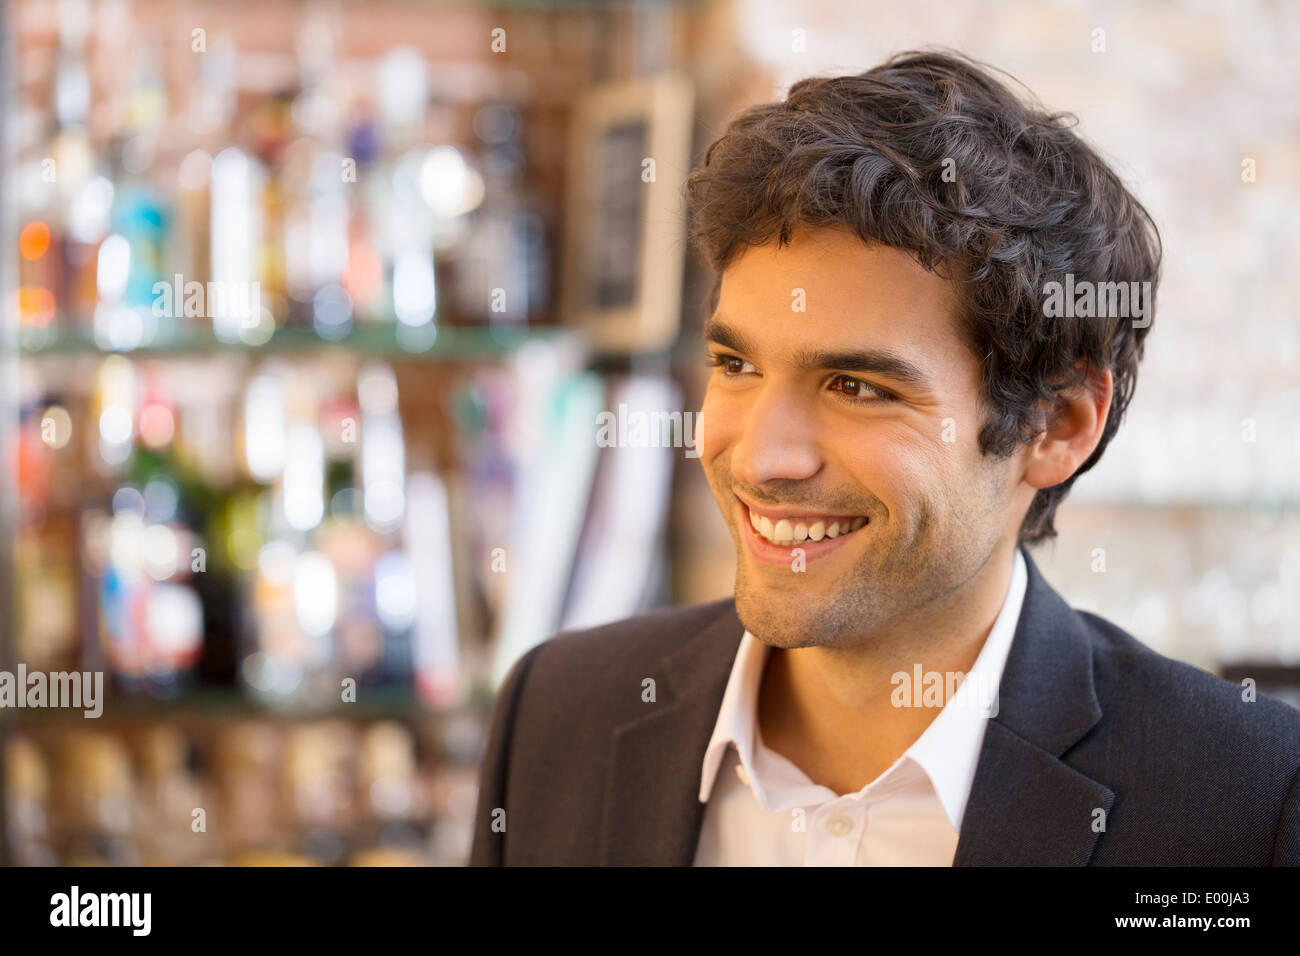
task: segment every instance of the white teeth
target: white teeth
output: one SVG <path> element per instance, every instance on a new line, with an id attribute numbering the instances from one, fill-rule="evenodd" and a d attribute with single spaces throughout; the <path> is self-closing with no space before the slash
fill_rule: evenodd
<path id="1" fill-rule="evenodd" d="M 861 517 L 835 520 L 828 524 L 823 520 L 817 520 L 811 523 L 793 521 L 789 519 L 778 519 L 775 523 L 769 518 L 749 511 L 750 522 L 758 534 L 774 543 L 786 546 L 802 543 L 809 540 L 814 541 L 828 540 L 857 530 L 865 525 L 868 519 Z"/>

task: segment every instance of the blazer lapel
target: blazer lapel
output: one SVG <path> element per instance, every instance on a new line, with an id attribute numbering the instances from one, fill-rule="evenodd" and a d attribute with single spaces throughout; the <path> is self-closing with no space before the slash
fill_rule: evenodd
<path id="1" fill-rule="evenodd" d="M 1059 758 L 1097 723 L 1102 713 L 1094 686 L 1091 650 L 1077 615 L 1046 582 L 1026 552 L 1028 579 L 1024 605 L 1000 685 L 998 714 L 989 721 L 960 831 L 954 866 L 997 865 L 1087 865 L 1101 834 L 1096 825 L 1110 813 L 1115 796 L 1109 788 L 1068 766 Z"/>
<path id="2" fill-rule="evenodd" d="M 1093 682 L 1090 646 L 1076 614 L 1045 581 L 1026 552 L 1028 579 L 1025 601 L 999 689 L 999 713 L 988 723 L 961 828 L 953 865 L 1087 865 L 1100 837 L 1094 822 L 1113 808 L 1114 792 L 1067 765 L 1059 758 L 1100 720 L 1101 710 Z M 601 814 L 600 864 L 687 866 L 692 864 L 706 807 L 698 801 L 701 767 L 743 631 L 732 602 L 717 617 L 663 663 L 663 678 L 657 681 L 659 700 L 649 714 L 614 727 L 611 738 L 611 767 Z"/>
<path id="3" fill-rule="evenodd" d="M 698 799 L 702 763 L 744 629 L 731 601 L 719 616 L 663 662 L 663 676 L 657 675 L 657 700 L 648 714 L 616 727 L 612 734 L 611 771 L 607 782 L 601 822 L 600 865 L 692 865 L 705 809 Z"/>

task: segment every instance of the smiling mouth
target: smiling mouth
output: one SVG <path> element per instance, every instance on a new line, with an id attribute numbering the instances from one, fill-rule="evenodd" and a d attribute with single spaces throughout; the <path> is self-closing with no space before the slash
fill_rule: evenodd
<path id="1" fill-rule="evenodd" d="M 864 516 L 806 515 L 760 515 L 746 505 L 745 510 L 756 533 L 770 543 L 781 546 L 792 546 L 811 541 L 815 542 L 843 537 L 856 531 L 869 523 L 869 518 Z"/>

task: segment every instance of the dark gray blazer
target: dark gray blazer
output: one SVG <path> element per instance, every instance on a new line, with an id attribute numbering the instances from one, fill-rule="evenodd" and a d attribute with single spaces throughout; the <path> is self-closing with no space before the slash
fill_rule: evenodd
<path id="1" fill-rule="evenodd" d="M 1047 583 L 1027 554 L 1028 589 L 1000 686 L 998 714 L 987 725 L 953 865 L 1300 865 L 1300 711 L 1265 696 L 1245 703 L 1241 687 L 1157 654 L 1100 617 L 1072 610 Z M 730 599 L 709 604 L 669 608 L 589 630 L 561 634 L 525 654 L 511 669 L 495 701 L 482 770 L 470 865 L 691 865 L 705 810 L 698 798 L 702 762 L 743 630 Z M 655 679 L 655 702 L 643 701 L 643 679 Z"/>

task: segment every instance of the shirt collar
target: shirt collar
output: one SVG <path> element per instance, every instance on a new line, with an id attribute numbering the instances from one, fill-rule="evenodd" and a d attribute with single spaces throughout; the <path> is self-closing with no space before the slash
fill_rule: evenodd
<path id="1" fill-rule="evenodd" d="M 1000 612 L 972 668 L 952 698 L 907 752 L 927 773 L 954 829 L 959 831 L 978 760 L 987 720 L 998 713 L 998 696 L 1001 678 L 1018 623 L 1027 585 L 1027 571 L 1022 553 L 1017 548 L 1007 595 Z"/>
<path id="2" fill-rule="evenodd" d="M 706 749 L 703 763 L 699 801 L 704 804 L 708 801 L 717 775 L 718 768 L 729 744 L 735 744 L 743 768 L 750 781 L 754 782 L 754 718 L 757 706 L 757 694 L 769 648 L 760 642 L 746 629 L 743 634 L 724 694 L 713 733 Z"/>
<path id="3" fill-rule="evenodd" d="M 997 690 L 1020 615 L 1027 584 L 1027 572 L 1023 554 L 1017 548 L 1008 589 L 1001 610 L 966 679 L 918 739 L 905 752 L 890 770 L 911 759 L 925 771 L 954 829 L 959 831 L 983 739 L 986 719 L 997 714 Z M 735 745 L 741 766 L 762 805 L 771 811 L 798 804 L 809 795 L 805 788 L 813 787 L 824 796 L 832 792 L 803 778 L 802 794 L 788 795 L 777 807 L 763 784 L 773 784 L 773 771 L 794 767 L 780 755 L 756 745 L 755 723 L 759 685 L 769 648 L 746 630 L 742 637 L 702 765 L 699 801 L 707 804 L 728 745 Z"/>

